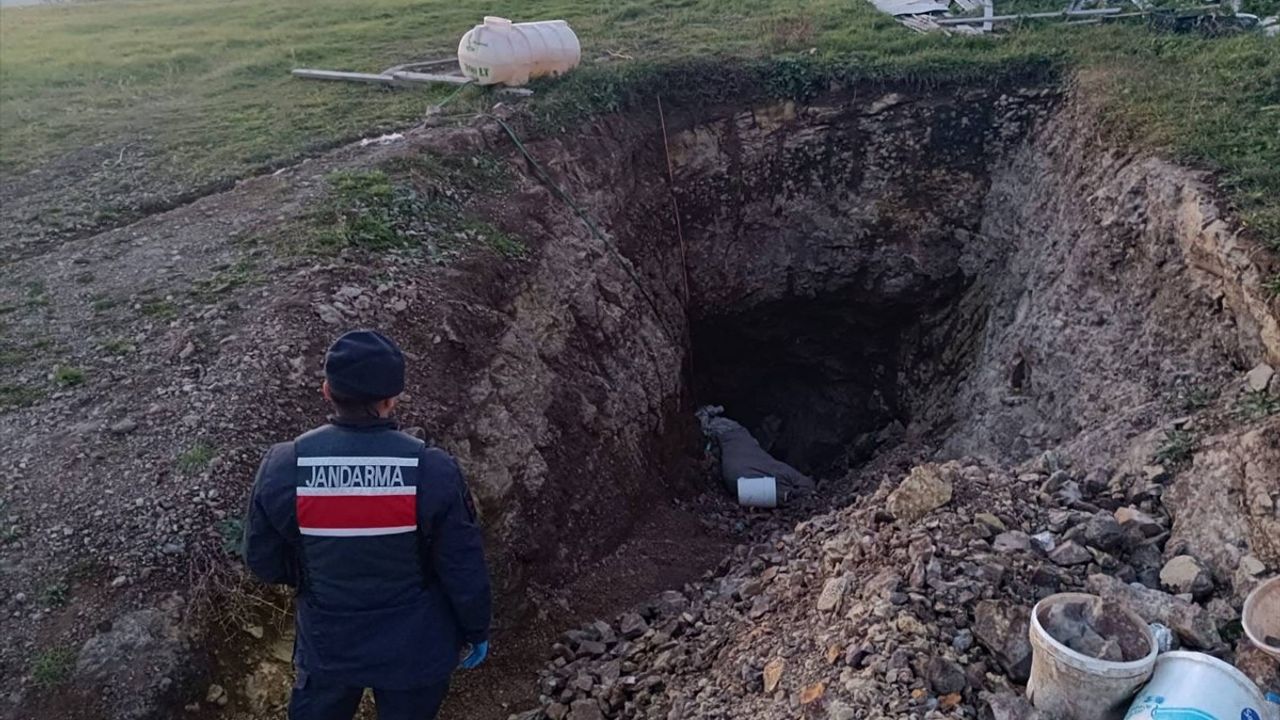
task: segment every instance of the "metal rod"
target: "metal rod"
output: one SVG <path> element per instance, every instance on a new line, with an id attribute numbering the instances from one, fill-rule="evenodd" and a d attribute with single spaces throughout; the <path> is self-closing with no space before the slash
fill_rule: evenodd
<path id="1" fill-rule="evenodd" d="M 395 80 L 400 82 L 412 84 L 427 83 L 441 83 L 457 85 L 463 85 L 468 84 L 473 81 L 466 76 L 458 75 L 448 75 L 402 71 L 395 71 L 390 76 Z"/>
<path id="2" fill-rule="evenodd" d="M 395 83 L 395 78 L 389 75 L 324 70 L 310 69 L 294 69 L 291 74 L 296 77 L 307 79 L 334 81 L 360 82 L 387 85 Z"/>
<path id="3" fill-rule="evenodd" d="M 1112 15 L 1120 13 L 1122 8 L 1104 8 L 1073 11 L 1059 11 L 995 16 L 987 17 L 939 18 L 934 20 L 938 25 L 952 25 L 978 23 L 998 22 L 1012 20 L 1028 19 Z"/>

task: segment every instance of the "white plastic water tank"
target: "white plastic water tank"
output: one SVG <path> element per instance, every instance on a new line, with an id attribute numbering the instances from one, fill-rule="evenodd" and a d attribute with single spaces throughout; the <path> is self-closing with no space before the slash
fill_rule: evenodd
<path id="1" fill-rule="evenodd" d="M 581 54 L 580 44 L 576 35 L 564 20 L 516 23 L 504 18 L 490 16 L 466 33 L 461 39 L 458 52 L 459 62 L 464 74 L 481 85 L 504 84 L 511 86 L 525 85 L 531 78 L 547 75 L 560 75 L 578 65 Z"/>

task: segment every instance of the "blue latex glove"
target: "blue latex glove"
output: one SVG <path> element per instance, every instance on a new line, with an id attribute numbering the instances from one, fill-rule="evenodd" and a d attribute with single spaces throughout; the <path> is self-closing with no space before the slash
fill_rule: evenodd
<path id="1" fill-rule="evenodd" d="M 470 651 L 461 661 L 459 665 L 462 669 L 474 669 L 484 662 L 487 656 L 489 648 L 489 643 L 484 641 L 470 645 Z"/>

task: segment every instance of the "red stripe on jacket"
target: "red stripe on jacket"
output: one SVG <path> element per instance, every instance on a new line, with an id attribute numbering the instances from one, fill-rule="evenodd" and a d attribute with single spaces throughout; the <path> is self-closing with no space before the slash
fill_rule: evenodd
<path id="1" fill-rule="evenodd" d="M 297 514 L 299 527 L 307 528 L 342 529 L 416 526 L 416 497 L 412 495 L 326 495 L 310 496 L 298 495 L 297 500 Z"/>

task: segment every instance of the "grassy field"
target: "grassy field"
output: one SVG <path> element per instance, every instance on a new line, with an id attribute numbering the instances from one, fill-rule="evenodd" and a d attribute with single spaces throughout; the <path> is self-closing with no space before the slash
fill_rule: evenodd
<path id="1" fill-rule="evenodd" d="M 450 55 L 462 33 L 487 13 L 522 19 L 564 17 L 577 29 L 588 60 L 615 52 L 630 57 L 588 69 L 538 95 L 548 113 L 576 113 L 621 107 L 636 88 L 705 91 L 731 66 L 754 67 L 780 93 L 801 94 L 829 77 L 907 79 L 929 82 L 1017 73 L 1086 71 L 1090 89 L 1104 96 L 1107 124 L 1131 141 L 1158 148 L 1175 158 L 1214 170 L 1248 221 L 1280 248 L 1280 42 L 1256 36 L 1215 39 L 1155 34 L 1142 26 L 1027 26 L 1000 38 L 917 36 L 857 0 L 563 0 L 416 2 L 405 0 L 104 0 L 82 4 L 0 10 L 0 173 L 4 181 L 76 149 L 97 144 L 126 153 L 131 145 L 145 145 L 162 172 L 194 185 L 251 172 L 351 137 L 410 123 L 447 90 L 390 92 L 373 87 L 302 82 L 288 77 L 290 67 L 307 66 L 373 71 L 401 62 Z M 1262 12 L 1274 12 L 1280 0 L 1252 0 Z M 1026 5 L 1030 0 L 997 0 L 999 9 Z M 706 58 L 731 59 L 733 66 L 706 62 Z"/>

